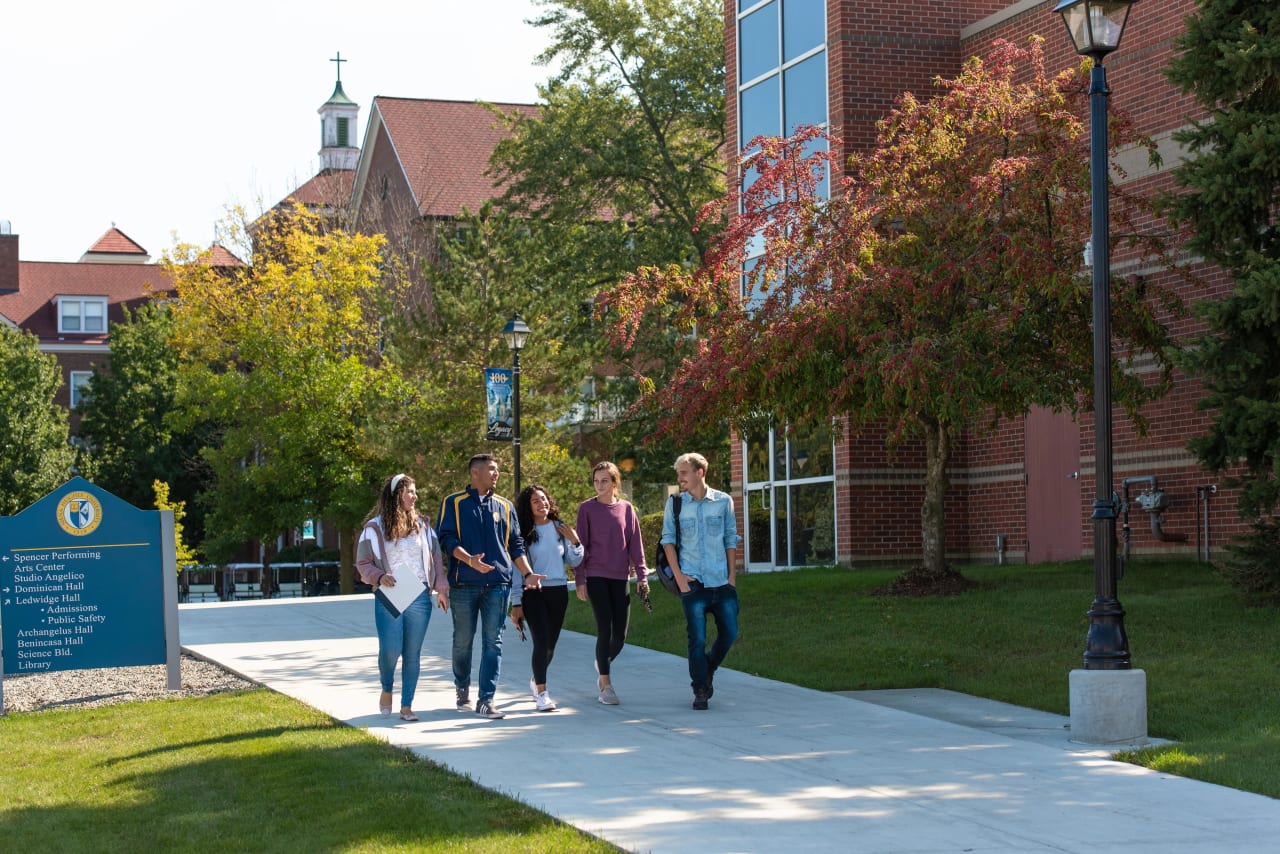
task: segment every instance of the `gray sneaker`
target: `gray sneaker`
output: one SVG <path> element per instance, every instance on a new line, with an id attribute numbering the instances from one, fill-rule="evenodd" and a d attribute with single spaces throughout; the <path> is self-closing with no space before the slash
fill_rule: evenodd
<path id="1" fill-rule="evenodd" d="M 469 689 L 455 689 L 456 693 L 456 710 L 459 712 L 471 712 L 471 702 L 469 698 Z"/>
<path id="2" fill-rule="evenodd" d="M 620 702 L 611 684 L 605 685 L 599 687 L 598 701 L 602 704 L 611 705 L 618 705 Z"/>
<path id="3" fill-rule="evenodd" d="M 476 714 L 482 717 L 495 720 L 504 718 L 506 714 L 495 708 L 491 700 L 481 700 L 477 703 L 476 710 Z"/>

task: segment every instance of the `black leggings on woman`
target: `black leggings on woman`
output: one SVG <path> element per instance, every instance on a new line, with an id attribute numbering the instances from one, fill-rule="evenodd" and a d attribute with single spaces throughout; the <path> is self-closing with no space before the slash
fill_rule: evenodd
<path id="1" fill-rule="evenodd" d="M 546 685 L 548 667 L 552 659 L 563 625 L 568 603 L 568 591 L 565 585 L 523 591 L 523 612 L 528 625 L 533 644 L 531 665 L 534 682 L 539 685 Z"/>
<path id="2" fill-rule="evenodd" d="M 587 578 L 587 595 L 592 606 L 597 626 L 596 653 L 596 662 L 599 675 L 610 675 L 610 663 L 623 649 L 628 626 L 630 601 L 628 581 L 602 578 Z"/>

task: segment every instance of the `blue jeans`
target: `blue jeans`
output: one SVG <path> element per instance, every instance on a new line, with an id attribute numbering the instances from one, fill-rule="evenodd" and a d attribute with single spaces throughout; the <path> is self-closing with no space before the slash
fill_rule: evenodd
<path id="1" fill-rule="evenodd" d="M 374 602 L 375 624 L 379 642 L 378 664 L 381 687 L 384 692 L 390 693 L 393 689 L 395 669 L 398 658 L 403 658 L 402 675 L 402 707 L 412 708 L 420 671 L 421 651 L 431 615 L 432 605 L 429 591 L 423 591 L 397 619 L 375 596 Z"/>
<path id="2" fill-rule="evenodd" d="M 692 582 L 690 592 L 680 595 L 687 622 L 688 644 L 688 664 L 692 687 L 695 691 L 707 688 L 709 678 L 721 664 L 738 636 L 738 618 L 739 606 L 736 588 L 728 584 L 714 588 L 705 588 L 700 583 Z M 706 626 L 708 613 L 716 622 L 716 638 L 709 652 L 706 647 Z"/>
<path id="3" fill-rule="evenodd" d="M 470 685 L 471 663 L 478 616 L 481 630 L 482 651 L 479 672 L 479 700 L 493 700 L 499 676 L 502 647 L 501 634 L 508 607 L 510 588 L 506 586 L 476 586 L 465 585 L 450 588 L 449 603 L 453 621 L 452 665 L 455 687 L 462 691 L 468 690 Z"/>

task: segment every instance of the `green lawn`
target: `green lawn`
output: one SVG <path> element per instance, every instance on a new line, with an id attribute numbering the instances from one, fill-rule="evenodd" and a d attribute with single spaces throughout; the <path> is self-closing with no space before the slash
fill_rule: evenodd
<path id="1" fill-rule="evenodd" d="M 944 688 L 1062 714 L 1069 714 L 1068 672 L 1081 666 L 1094 578 L 1091 562 L 1029 566 L 969 567 L 962 571 L 983 586 L 962 596 L 925 599 L 871 597 L 867 593 L 895 575 L 893 570 L 820 569 L 740 576 L 740 639 L 725 666 L 826 691 L 918 687 Z M 1182 561 L 1132 559 L 1119 586 L 1134 667 L 1147 671 L 1149 734 L 1179 742 L 1176 746 L 1137 751 L 1122 758 L 1153 768 L 1280 798 L 1280 611 L 1245 607 L 1208 565 Z M 677 599 L 655 587 L 653 615 L 634 608 L 629 642 L 682 655 L 685 646 L 682 614 Z M 589 608 L 570 608 L 571 629 L 594 633 Z"/>
<path id="2" fill-rule="evenodd" d="M 200 698 L 123 704 L 99 709 L 15 714 L 0 719 L 0 851 L 386 852 L 436 850 L 479 852 L 617 852 L 616 848 L 520 804 L 271 691 L 261 689 Z"/>
<path id="3" fill-rule="evenodd" d="M 276 693 L 256 690 L 195 699 L 126 704 L 99 709 L 15 714 L 0 719 L 0 835 L 5 850 L 80 850 L 321 851 L 613 851 L 617 849 Z M 1069 671 L 1080 666 L 1092 589 L 1092 565 L 1083 563 L 965 569 L 982 587 L 958 598 L 884 599 L 867 595 L 895 572 L 827 569 L 741 576 L 741 637 L 727 666 L 823 690 L 939 687 L 1067 714 Z M 1190 562 L 1132 561 L 1120 588 L 1134 665 L 1147 671 L 1150 733 L 1179 743 L 1126 756 L 1141 765 L 1280 798 L 1280 611 L 1246 608 L 1208 567 Z M 653 615 L 635 605 L 630 642 L 683 655 L 683 620 L 677 599 L 655 588 Z M 589 607 L 572 603 L 569 628 L 593 632 Z"/>

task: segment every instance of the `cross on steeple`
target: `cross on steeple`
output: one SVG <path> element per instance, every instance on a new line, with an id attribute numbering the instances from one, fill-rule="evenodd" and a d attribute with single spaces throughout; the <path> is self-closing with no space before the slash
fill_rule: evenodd
<path id="1" fill-rule="evenodd" d="M 349 61 L 341 58 L 340 51 L 338 51 L 335 58 L 329 59 L 337 65 L 337 82 L 341 83 L 341 63 Z"/>

